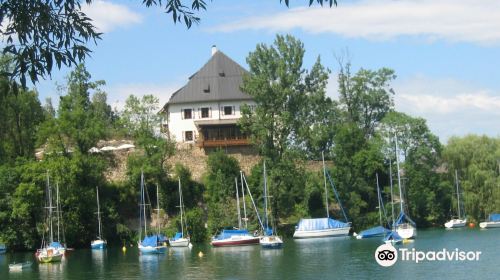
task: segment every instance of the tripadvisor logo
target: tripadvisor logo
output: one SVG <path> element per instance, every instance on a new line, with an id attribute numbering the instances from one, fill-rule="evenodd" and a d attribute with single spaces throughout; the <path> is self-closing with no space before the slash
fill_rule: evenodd
<path id="1" fill-rule="evenodd" d="M 396 249 L 392 245 L 388 244 L 383 244 L 378 247 L 375 252 L 375 259 L 379 265 L 386 267 L 387 267 L 391 266 L 395 264 L 398 258 L 398 253 Z"/>
<path id="2" fill-rule="evenodd" d="M 383 244 L 376 249 L 375 254 L 375 259 L 379 265 L 386 267 L 394 265 L 398 259 L 398 250 L 401 261 L 408 261 L 418 263 L 424 261 L 479 261 L 482 251 L 462 251 L 457 248 L 451 250 L 444 249 L 437 251 L 419 251 L 414 248 L 410 249 L 404 248 L 399 248 L 399 250 L 389 244 Z"/>

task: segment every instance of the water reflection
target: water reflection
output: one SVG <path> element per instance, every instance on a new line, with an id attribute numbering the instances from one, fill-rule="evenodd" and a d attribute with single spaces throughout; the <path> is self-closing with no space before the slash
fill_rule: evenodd
<path id="1" fill-rule="evenodd" d="M 63 261 L 54 263 L 39 263 L 38 268 L 40 279 L 61 279 L 63 278 L 64 268 L 66 264 L 65 263 L 64 258 Z"/>
<path id="2" fill-rule="evenodd" d="M 166 263 L 167 256 L 164 254 L 140 254 L 139 259 L 141 274 L 146 279 L 155 278 L 155 276 L 159 275 L 162 264 Z"/>

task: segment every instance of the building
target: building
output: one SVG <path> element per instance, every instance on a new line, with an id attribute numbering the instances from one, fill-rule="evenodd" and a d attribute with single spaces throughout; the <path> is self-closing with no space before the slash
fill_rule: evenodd
<path id="1" fill-rule="evenodd" d="M 192 143 L 202 148 L 241 146 L 249 145 L 248 138 L 242 133 L 237 124 L 241 114 L 241 109 L 244 104 L 254 107 L 255 103 L 249 95 L 242 92 L 240 88 L 243 81 L 243 75 L 248 72 L 237 63 L 213 46 L 211 58 L 203 67 L 190 77 L 187 84 L 172 94 L 169 100 L 164 106 L 161 111 L 164 117 L 163 130 L 169 138 L 181 143 Z"/>

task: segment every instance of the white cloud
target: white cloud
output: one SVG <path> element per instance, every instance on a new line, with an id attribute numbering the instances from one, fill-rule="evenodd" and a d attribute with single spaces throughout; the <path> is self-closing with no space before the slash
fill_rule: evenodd
<path id="1" fill-rule="evenodd" d="M 132 83 L 128 84 L 121 84 L 112 86 L 105 88 L 108 95 L 108 103 L 114 108 L 119 110 L 124 109 L 125 101 L 130 95 L 134 95 L 140 97 L 149 94 L 153 95 L 159 99 L 159 107 L 161 108 L 169 99 L 172 93 L 179 89 L 183 85 L 173 84 L 163 84 L 143 83 L 145 84 L 137 83 Z"/>
<path id="2" fill-rule="evenodd" d="M 109 1 L 99 0 L 95 0 L 89 5 L 82 5 L 82 10 L 87 16 L 93 20 L 93 24 L 97 27 L 100 32 L 109 32 L 119 27 L 123 27 L 128 26 L 133 24 L 137 24 L 142 22 L 142 17 L 141 15 L 130 10 L 127 6 L 113 3 Z"/>
<path id="3" fill-rule="evenodd" d="M 422 76 L 416 76 L 405 80 L 397 81 L 394 86 L 396 92 L 395 101 L 396 109 L 411 115 L 425 118 L 427 120 L 431 130 L 439 136 L 442 141 L 446 141 L 451 135 L 464 135 L 469 133 L 484 134 L 492 136 L 500 136 L 500 91 L 495 91 L 490 89 L 480 88 L 462 81 L 451 79 L 434 79 Z"/>
<path id="4" fill-rule="evenodd" d="M 454 42 L 470 42 L 488 45 L 500 43 L 500 1 L 496 0 L 401 0 L 397 1 L 391 0 L 372 1 L 362 0 L 351 3 L 340 2 L 338 7 L 334 8 L 320 7 L 306 7 L 291 9 L 284 12 L 262 16 L 244 18 L 240 21 L 227 23 L 212 27 L 208 31 L 217 32 L 230 32 L 244 30 L 265 30 L 273 32 L 299 29 L 311 33 L 335 33 L 346 37 L 363 38 L 374 40 L 384 40 L 402 36 L 415 36 L 422 37 L 428 40 L 443 39 Z"/>

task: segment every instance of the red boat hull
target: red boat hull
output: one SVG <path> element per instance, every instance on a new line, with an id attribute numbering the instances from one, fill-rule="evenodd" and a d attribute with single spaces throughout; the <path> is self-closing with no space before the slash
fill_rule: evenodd
<path id="1" fill-rule="evenodd" d="M 256 238 L 252 238 L 240 240 L 215 240 L 211 242 L 211 245 L 215 247 L 235 246 L 241 246 L 254 245 L 258 245 L 260 240 L 259 237 L 254 237 Z"/>

